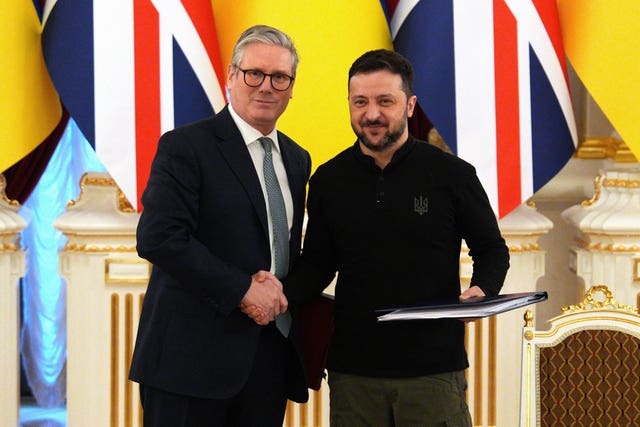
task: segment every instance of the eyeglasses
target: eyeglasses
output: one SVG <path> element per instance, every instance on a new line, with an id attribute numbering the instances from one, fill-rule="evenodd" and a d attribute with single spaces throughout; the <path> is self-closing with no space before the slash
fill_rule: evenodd
<path id="1" fill-rule="evenodd" d="M 294 79 L 295 78 L 285 74 L 279 73 L 268 74 L 256 69 L 242 69 L 238 68 L 238 70 L 242 72 L 244 76 L 244 82 L 251 87 L 259 87 L 263 82 L 267 76 L 270 78 L 270 83 L 273 89 L 280 91 L 285 91 L 290 87 Z"/>

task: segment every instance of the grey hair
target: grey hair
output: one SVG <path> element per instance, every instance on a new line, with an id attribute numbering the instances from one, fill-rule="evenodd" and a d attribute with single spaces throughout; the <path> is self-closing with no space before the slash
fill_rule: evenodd
<path id="1" fill-rule="evenodd" d="M 237 69 L 242 61 L 245 49 L 248 45 L 256 43 L 262 43 L 270 45 L 285 47 L 291 53 L 292 59 L 292 69 L 293 77 L 295 77 L 299 59 L 296 49 L 292 40 L 287 34 L 273 27 L 262 25 L 257 25 L 249 28 L 242 33 L 239 38 L 234 47 L 231 59 L 231 65 Z"/>

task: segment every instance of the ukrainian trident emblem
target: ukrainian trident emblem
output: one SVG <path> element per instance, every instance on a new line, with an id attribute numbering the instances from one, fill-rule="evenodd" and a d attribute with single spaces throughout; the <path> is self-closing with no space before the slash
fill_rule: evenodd
<path id="1" fill-rule="evenodd" d="M 414 212 L 419 213 L 417 214 L 422 215 L 428 212 L 428 198 L 425 196 L 416 196 L 418 197 L 414 197 Z"/>

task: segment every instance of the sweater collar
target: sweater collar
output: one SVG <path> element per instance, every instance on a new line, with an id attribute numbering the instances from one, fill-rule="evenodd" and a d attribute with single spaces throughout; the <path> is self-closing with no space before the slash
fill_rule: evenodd
<path id="1" fill-rule="evenodd" d="M 405 159 L 416 143 L 416 139 L 409 134 L 407 141 L 396 151 L 395 151 L 389 164 L 385 168 L 384 170 L 391 170 L 395 168 L 397 164 L 401 163 Z M 362 152 L 358 139 L 356 140 L 353 146 L 353 151 L 357 160 L 365 164 L 371 165 L 379 169 L 375 162 L 374 158 Z"/>

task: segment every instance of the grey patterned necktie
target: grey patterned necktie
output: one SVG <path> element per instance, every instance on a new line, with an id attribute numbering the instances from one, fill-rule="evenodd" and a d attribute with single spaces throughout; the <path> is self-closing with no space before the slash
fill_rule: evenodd
<path id="1" fill-rule="evenodd" d="M 285 205 L 282 193 L 275 171 L 272 158 L 272 150 L 273 142 L 270 138 L 262 137 L 259 140 L 265 152 L 263 163 L 263 170 L 269 208 L 273 231 L 273 247 L 275 262 L 275 277 L 282 278 L 288 273 L 289 257 L 289 231 Z M 287 312 L 276 317 L 276 325 L 280 332 L 287 338 L 291 325 L 291 314 Z"/>

